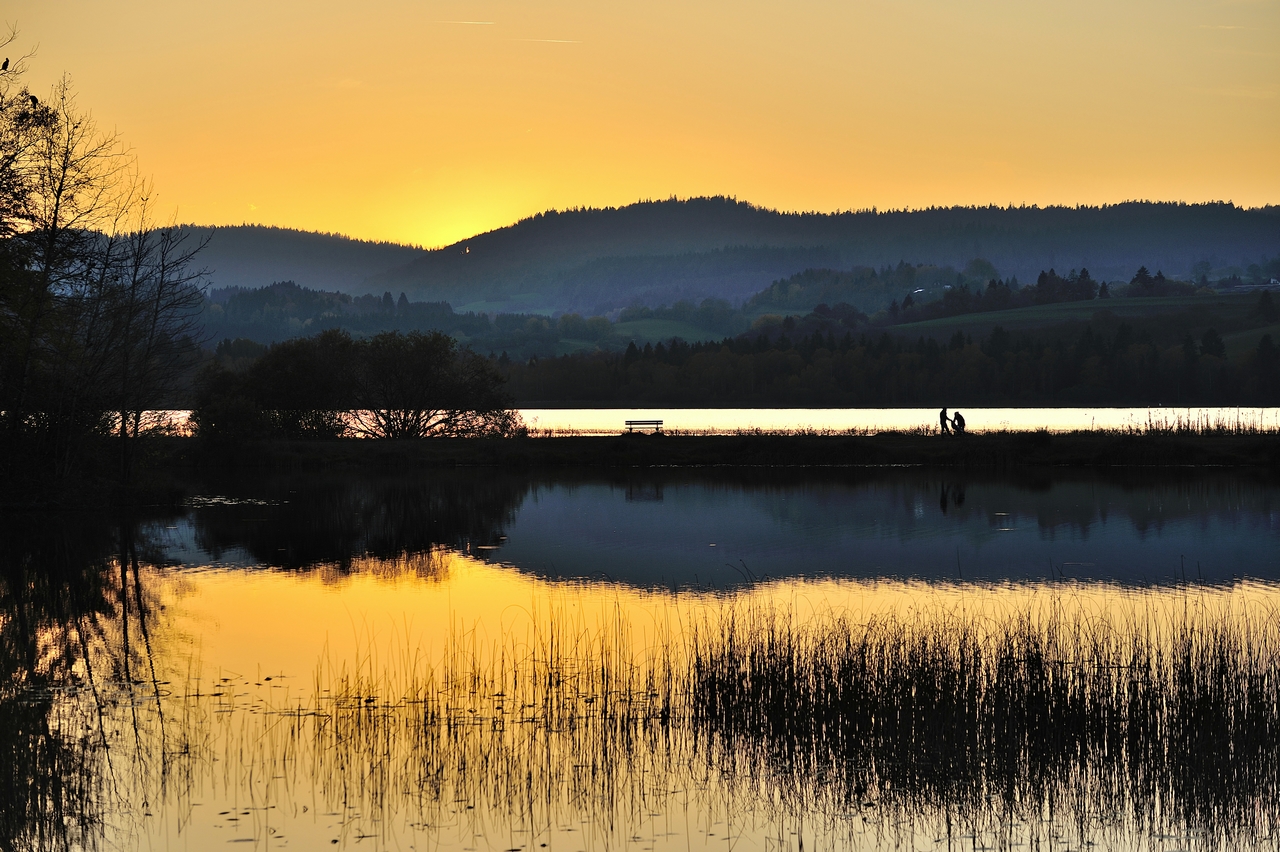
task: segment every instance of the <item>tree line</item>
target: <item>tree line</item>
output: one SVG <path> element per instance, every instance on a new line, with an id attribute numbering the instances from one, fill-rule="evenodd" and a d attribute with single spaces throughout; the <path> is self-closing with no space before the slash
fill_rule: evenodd
<path id="1" fill-rule="evenodd" d="M 308 438 L 352 436 L 400 439 L 439 436 L 511 435 L 520 427 L 495 360 L 481 357 L 441 332 L 386 332 L 360 340 L 341 330 L 328 330 L 312 337 L 277 343 L 238 372 L 215 360 L 200 376 L 192 419 L 199 436 L 214 440 L 238 440 L 269 437 Z"/>
<path id="2" fill-rule="evenodd" d="M 957 330 L 947 342 L 922 337 L 912 340 L 884 331 L 875 336 L 830 330 L 796 338 L 747 335 L 714 343 L 670 343 L 629 348 L 623 353 L 580 354 L 504 365 L 509 390 L 522 405 L 570 401 L 583 404 L 869 407 L 960 405 L 1013 406 L 1054 405 L 1280 405 L 1280 354 L 1270 335 L 1264 335 L 1256 347 L 1237 358 L 1229 359 L 1221 336 L 1214 328 L 1171 345 L 1161 345 L 1150 331 L 1122 322 L 1112 330 L 1088 324 L 1075 335 L 1014 334 L 999 327 L 977 339 Z"/>
<path id="3" fill-rule="evenodd" d="M 572 349 L 622 350 L 636 334 L 634 323 L 647 320 L 670 321 L 693 327 L 701 339 L 712 339 L 780 325 L 787 316 L 800 317 L 811 311 L 839 316 L 849 328 L 876 328 L 961 315 L 1115 297 L 1184 296 L 1215 291 L 1140 268 L 1128 283 L 1096 281 L 1087 268 L 1061 275 L 1054 270 L 1042 271 L 1033 285 L 1021 286 L 1016 277 L 1000 278 L 993 264 L 976 257 L 962 269 L 904 262 L 882 268 L 810 269 L 776 281 L 736 307 L 725 299 L 681 300 L 654 308 L 636 303 L 606 317 L 569 312 L 556 316 L 528 313 L 456 312 L 448 302 L 420 302 L 386 291 L 381 297 L 314 290 L 289 281 L 255 289 L 225 288 L 210 291 L 202 314 L 206 330 L 214 339 L 255 341 L 264 344 L 338 328 L 362 337 L 388 330 L 446 332 L 477 351 L 501 353 L 519 360 L 553 355 Z M 1257 269 L 1256 277 L 1280 271 L 1280 257 Z"/>
<path id="4" fill-rule="evenodd" d="M 1014 333 L 998 326 L 978 337 L 957 330 L 947 339 L 894 335 L 894 328 L 863 328 L 834 308 L 720 341 L 689 343 L 676 339 L 614 351 L 522 360 L 476 354 L 442 333 L 390 332 L 361 340 L 336 330 L 267 347 L 226 340 L 201 382 L 195 418 L 202 435 L 217 437 L 326 436 L 427 437 L 433 435 L 512 434 L 520 429 L 511 407 L 542 404 L 707 406 L 932 406 L 938 404 L 1004 406 L 1069 405 L 1275 405 L 1280 403 L 1280 356 L 1270 333 L 1230 357 L 1223 334 L 1264 328 L 1280 317 L 1271 293 L 1263 291 L 1244 315 L 1198 312 L 1195 318 L 1222 324 L 1191 330 L 1184 317 L 1155 314 L 1125 322 L 1104 310 L 1087 323 L 1070 323 Z M 436 410 L 453 412 L 462 419 L 433 419 Z"/>

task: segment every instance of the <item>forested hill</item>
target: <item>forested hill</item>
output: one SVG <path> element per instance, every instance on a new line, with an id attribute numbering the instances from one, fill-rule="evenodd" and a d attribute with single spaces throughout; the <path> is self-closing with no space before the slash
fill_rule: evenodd
<path id="1" fill-rule="evenodd" d="M 712 297 L 739 299 L 785 274 L 816 266 L 843 268 L 895 264 L 903 260 L 962 268 L 975 257 L 990 260 L 1002 275 L 1034 280 L 1040 270 L 1088 267 L 1100 279 L 1128 279 L 1141 264 L 1175 275 L 1189 275 L 1192 265 L 1207 260 L 1211 266 L 1246 265 L 1280 252 L 1280 208 L 1247 211 L 1229 204 L 1192 205 L 1137 202 L 1098 208 L 950 208 L 906 212 L 780 213 L 723 197 L 639 203 L 619 208 L 548 212 L 424 255 L 375 279 L 385 289 L 423 300 L 447 300 L 458 306 L 482 301 L 506 308 L 573 310 L 596 313 L 637 302 L 657 303 Z"/>
<path id="2" fill-rule="evenodd" d="M 238 287 L 256 289 L 281 281 L 296 281 L 316 290 L 335 290 L 357 295 L 371 291 L 367 282 L 374 275 L 403 266 L 426 254 L 421 248 L 392 243 L 356 240 L 343 236 L 256 225 L 210 227 L 189 225 L 184 227 L 193 240 L 208 239 L 208 243 L 198 257 L 198 265 L 210 270 L 213 288 Z"/>
<path id="3" fill-rule="evenodd" d="M 359 294 L 406 293 L 412 301 L 447 301 L 462 310 L 600 314 L 637 303 L 652 306 L 711 297 L 740 301 L 779 280 L 809 268 L 883 267 L 904 261 L 963 269 L 974 257 L 989 260 L 1001 276 L 1033 281 L 1042 270 L 1088 268 L 1097 280 L 1128 280 L 1139 266 L 1189 279 L 1196 263 L 1208 268 L 1243 267 L 1280 253 L 1280 207 L 1247 210 L 1220 203 L 1195 205 L 1139 202 L 1092 208 L 943 208 L 915 211 L 820 213 L 779 213 L 724 197 L 639 203 L 619 208 L 550 211 L 440 249 L 430 250 L 257 226 L 216 228 L 201 262 L 213 271 L 214 286 L 260 287 L 287 279 L 305 287 Z"/>

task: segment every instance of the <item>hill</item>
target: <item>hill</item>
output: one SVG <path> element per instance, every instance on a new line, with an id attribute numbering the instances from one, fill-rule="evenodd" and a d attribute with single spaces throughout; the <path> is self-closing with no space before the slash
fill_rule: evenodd
<path id="1" fill-rule="evenodd" d="M 424 249 L 394 243 L 357 240 L 345 236 L 254 225 L 212 227 L 187 224 L 184 228 L 192 240 L 209 240 L 199 257 L 199 264 L 210 271 L 213 289 L 240 288 L 257 289 L 279 281 L 293 281 L 315 290 L 335 290 L 354 295 L 371 292 L 366 281 L 379 273 L 401 267 L 424 255 Z"/>
<path id="2" fill-rule="evenodd" d="M 1135 202 L 1103 207 L 944 208 L 914 211 L 822 213 L 780 213 L 725 197 L 639 203 L 619 208 L 551 211 L 420 256 L 402 267 L 374 276 L 371 285 L 426 301 L 448 301 L 462 309 L 482 300 L 491 310 L 518 305 L 520 310 L 601 313 L 635 303 L 657 304 L 714 297 L 738 301 L 780 277 L 812 267 L 881 267 L 905 261 L 963 269 L 975 258 L 986 258 L 1002 276 L 1032 279 L 1042 270 L 1088 267 L 1099 280 L 1127 280 L 1140 265 L 1189 278 L 1194 267 L 1242 269 L 1280 251 L 1280 208 L 1246 210 L 1227 203 L 1189 204 Z"/>
<path id="3" fill-rule="evenodd" d="M 1135 202 L 1102 207 L 943 208 L 914 211 L 823 213 L 782 213 L 724 197 L 644 202 L 616 208 L 549 211 L 433 251 L 276 228 L 249 226 L 191 229 L 212 238 L 201 261 L 212 270 L 214 287 L 259 287 L 287 279 L 309 288 L 359 294 L 406 293 L 412 301 L 448 302 L 460 311 L 604 314 L 633 304 L 656 305 L 723 297 L 737 304 L 780 279 L 810 268 L 881 268 L 905 262 L 961 270 L 982 257 L 1003 277 L 1032 281 L 1041 270 L 1087 267 L 1097 280 L 1128 280 L 1140 265 L 1184 278 L 1199 278 L 1197 270 L 1244 274 L 1249 265 L 1280 253 L 1280 208 L 1244 209 L 1226 203 L 1194 204 Z"/>

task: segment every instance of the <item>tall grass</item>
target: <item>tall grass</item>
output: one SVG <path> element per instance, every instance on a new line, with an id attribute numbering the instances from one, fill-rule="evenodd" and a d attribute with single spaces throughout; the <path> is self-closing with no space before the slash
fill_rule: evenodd
<path id="1" fill-rule="evenodd" d="M 335 817 L 335 839 L 427 837 L 440 844 L 525 846 L 545 842 L 607 848 L 672 829 L 747 841 L 870 847 L 942 839 L 967 846 L 1162 847 L 1172 838 L 1187 849 L 1275 848 L 1280 836 L 1280 617 L 1265 600 L 1188 592 L 1130 596 L 1123 605 L 1098 607 L 1052 592 L 1001 607 L 935 604 L 862 617 L 843 609 L 804 615 L 795 606 L 714 601 L 677 626 L 643 633 L 619 613 L 593 624 L 566 610 L 535 619 L 528 633 L 485 643 L 474 633 L 457 633 L 439 655 L 405 649 L 395 658 L 322 663 L 305 689 L 227 677 L 213 685 L 190 682 L 159 703 L 138 699 L 138 685 L 117 683 L 106 702 L 117 792 L 134 805 L 180 810 L 199 798 L 298 814 L 298 802 Z"/>
<path id="2" fill-rule="evenodd" d="M 1081 828 L 1121 824 L 1130 833 L 1194 832 L 1211 847 L 1275 835 L 1280 816 L 1280 624 L 1273 612 L 1204 612 L 1191 607 L 1172 617 L 1149 612 L 1087 614 L 1054 606 L 1046 612 L 1023 611 L 990 621 L 951 615 L 906 621 L 890 618 L 859 624 L 839 615 L 815 624 L 796 624 L 787 613 L 756 613 L 707 626 L 694 642 L 690 690 L 696 727 L 720 737 L 722 756 L 763 786 L 776 785 L 829 811 L 871 805 L 907 816 L 931 815 L 977 825 L 1002 821 L 1032 825 L 1048 811 L 1065 806 Z"/>

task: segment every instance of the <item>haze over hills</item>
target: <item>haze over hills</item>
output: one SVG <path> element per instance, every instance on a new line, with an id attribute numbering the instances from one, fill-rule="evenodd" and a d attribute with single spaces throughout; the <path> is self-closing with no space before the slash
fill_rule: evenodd
<path id="1" fill-rule="evenodd" d="M 1198 262 L 1215 269 L 1241 267 L 1280 253 L 1280 208 L 1243 209 L 1227 203 L 1193 204 L 1133 202 L 1104 207 L 943 208 L 913 211 L 822 213 L 782 213 L 724 197 L 638 203 L 618 208 L 548 211 L 443 248 L 433 250 L 258 226 L 199 228 L 213 235 L 203 261 L 213 272 L 214 286 L 260 287 L 280 280 L 353 294 L 403 292 L 415 301 L 447 301 L 460 310 L 601 314 L 633 304 L 657 305 L 713 297 L 739 302 L 778 279 L 809 268 L 879 267 L 904 261 L 962 268 L 973 258 L 987 258 L 1003 277 L 1031 281 L 1042 270 L 1087 267 L 1098 280 L 1127 280 L 1140 265 L 1185 277 Z"/>
<path id="2" fill-rule="evenodd" d="M 209 239 L 198 258 L 199 265 L 210 270 L 213 288 L 239 287 L 255 289 L 280 281 L 294 281 L 313 289 L 336 290 L 352 294 L 371 292 L 364 282 L 372 276 L 404 265 L 426 254 L 422 248 L 394 243 L 357 240 L 345 236 L 258 225 L 220 226 L 183 226 L 193 240 Z"/>

